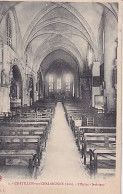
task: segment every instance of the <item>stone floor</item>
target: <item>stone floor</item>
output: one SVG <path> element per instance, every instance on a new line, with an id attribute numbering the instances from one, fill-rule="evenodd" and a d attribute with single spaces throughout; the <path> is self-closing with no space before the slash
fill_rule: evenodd
<path id="1" fill-rule="evenodd" d="M 43 168 L 38 171 L 37 178 L 38 178 L 42 180 L 71 180 L 76 179 L 81 180 L 88 176 L 86 170 L 85 170 L 81 160 L 80 153 L 78 152 L 72 132 L 66 121 L 64 110 L 61 102 L 58 102 L 55 111 L 54 119 L 53 120 L 51 130 L 48 141 L 47 146 L 45 158 L 43 164 L 44 162 Z"/>

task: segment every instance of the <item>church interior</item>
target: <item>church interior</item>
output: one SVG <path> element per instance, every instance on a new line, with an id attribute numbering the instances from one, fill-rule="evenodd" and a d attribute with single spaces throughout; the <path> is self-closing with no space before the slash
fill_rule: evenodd
<path id="1" fill-rule="evenodd" d="M 117 97 L 117 61 L 118 39 L 118 3 L 80 2 L 52 2 L 30 1 L 24 2 L 20 1 L 1 1 L 0 4 L 0 103 L 0 170 L 3 177 L 12 177 L 37 178 L 49 180 L 63 178 L 67 180 L 76 177 L 80 180 L 91 177 L 106 177 L 115 175 L 116 165 L 116 153 Z"/>

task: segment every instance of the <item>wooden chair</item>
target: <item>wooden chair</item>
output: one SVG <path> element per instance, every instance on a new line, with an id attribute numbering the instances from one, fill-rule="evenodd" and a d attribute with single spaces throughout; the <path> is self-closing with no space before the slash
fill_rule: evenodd
<path id="1" fill-rule="evenodd" d="M 87 126 L 94 126 L 94 117 L 89 116 L 88 118 L 87 116 Z"/>

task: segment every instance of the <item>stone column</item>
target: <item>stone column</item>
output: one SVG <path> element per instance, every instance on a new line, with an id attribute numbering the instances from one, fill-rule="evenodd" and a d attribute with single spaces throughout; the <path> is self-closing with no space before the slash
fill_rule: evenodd
<path id="1" fill-rule="evenodd" d="M 40 99 L 43 99 L 44 95 L 44 81 L 42 79 L 40 82 Z"/>
<path id="2" fill-rule="evenodd" d="M 2 111 L 2 96 L 1 83 L 1 73 L 3 65 L 3 44 L 1 40 L 0 43 L 0 114 Z"/>
<path id="3" fill-rule="evenodd" d="M 1 90 L 2 106 L 2 112 L 10 112 L 10 77 L 9 77 L 11 62 L 10 64 L 11 58 L 10 48 L 6 45 L 4 45 L 3 50 L 3 68 L 5 76 L 5 84 L 3 84 Z"/>
<path id="4" fill-rule="evenodd" d="M 92 75 L 92 107 L 95 107 L 95 102 L 94 101 L 95 95 L 100 95 L 100 62 L 93 62 Z"/>
<path id="5" fill-rule="evenodd" d="M 38 100 L 38 91 L 36 90 L 37 88 L 36 87 L 37 79 L 36 74 L 33 78 L 33 83 L 34 95 L 34 102 Z"/>
<path id="6" fill-rule="evenodd" d="M 29 75 L 25 74 L 23 82 L 23 105 L 25 106 L 29 106 L 30 105 L 30 101 L 28 89 L 27 86 L 28 88 L 28 80 L 27 82 L 28 78 L 28 76 Z"/>
<path id="7" fill-rule="evenodd" d="M 107 101 L 107 107 L 106 107 L 108 112 L 113 111 L 111 110 L 115 108 L 115 91 L 113 85 L 112 76 L 113 78 L 113 67 L 116 57 L 116 48 L 117 46 L 116 41 L 118 33 L 118 31 L 116 27 L 117 25 L 117 21 L 109 15 L 108 11 L 105 16 L 106 20 L 105 18 L 104 39 L 104 73 L 104 77 L 105 85 L 104 96 L 106 97 Z M 110 17 L 110 21 L 109 19 Z M 115 29 L 114 27 L 115 25 Z"/>
<path id="8" fill-rule="evenodd" d="M 79 96 L 79 89 L 80 91 L 79 84 L 79 78 L 80 80 L 79 75 L 76 71 L 75 73 L 74 76 L 74 88 L 75 98 L 78 98 Z"/>
<path id="9" fill-rule="evenodd" d="M 81 97 L 80 96 L 80 77 L 78 73 L 77 86 L 77 98 Z"/>

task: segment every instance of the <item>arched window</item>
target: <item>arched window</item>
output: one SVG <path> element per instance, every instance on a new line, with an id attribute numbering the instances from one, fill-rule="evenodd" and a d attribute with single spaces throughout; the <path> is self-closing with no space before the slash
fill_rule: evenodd
<path id="1" fill-rule="evenodd" d="M 61 90 L 61 78 L 57 78 L 57 90 Z"/>
<path id="2" fill-rule="evenodd" d="M 12 45 L 12 28 L 11 21 L 9 13 L 8 13 L 6 17 L 6 22 L 7 36 L 7 45 L 11 47 Z"/>
<path id="3" fill-rule="evenodd" d="M 70 91 L 70 86 L 71 80 L 70 79 L 70 75 L 67 75 L 66 78 L 66 91 Z"/>
<path id="4" fill-rule="evenodd" d="M 49 92 L 53 92 L 53 76 L 51 74 L 49 77 Z"/>

